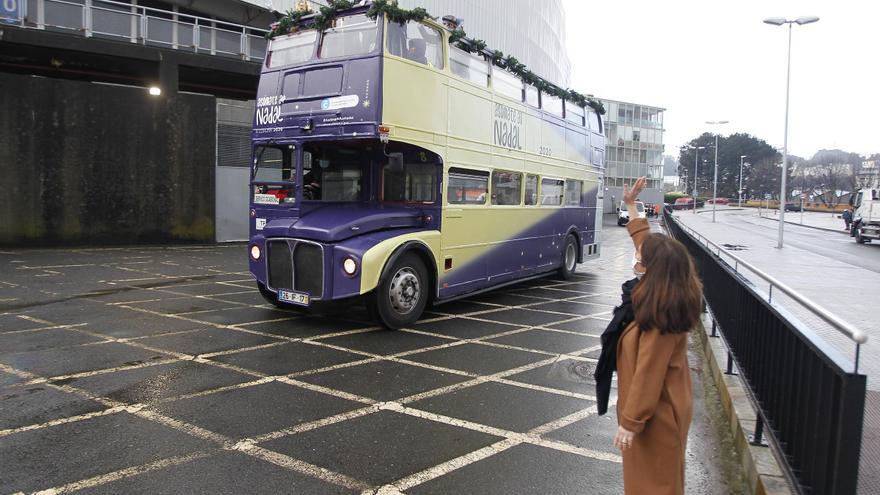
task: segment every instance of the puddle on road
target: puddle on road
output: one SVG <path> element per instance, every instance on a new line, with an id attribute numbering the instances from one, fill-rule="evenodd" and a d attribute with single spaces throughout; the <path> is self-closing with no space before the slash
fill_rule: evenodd
<path id="1" fill-rule="evenodd" d="M 720 245 L 726 249 L 726 250 L 735 251 L 744 250 L 748 250 L 748 246 L 744 245 L 735 244 L 730 244 L 726 243 Z"/>

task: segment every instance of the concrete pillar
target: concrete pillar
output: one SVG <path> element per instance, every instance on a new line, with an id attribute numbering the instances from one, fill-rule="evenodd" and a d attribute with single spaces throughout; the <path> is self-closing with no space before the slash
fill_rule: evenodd
<path id="1" fill-rule="evenodd" d="M 176 58 L 167 54 L 161 54 L 162 58 L 159 63 L 159 83 L 163 96 L 170 97 L 177 95 L 179 87 L 179 67 Z"/>

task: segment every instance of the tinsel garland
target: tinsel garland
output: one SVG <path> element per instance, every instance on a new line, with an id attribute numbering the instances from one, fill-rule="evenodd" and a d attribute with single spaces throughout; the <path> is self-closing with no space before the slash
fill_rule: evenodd
<path id="1" fill-rule="evenodd" d="M 506 56 L 499 50 L 489 50 L 484 40 L 467 38 L 465 31 L 460 27 L 456 27 L 449 36 L 449 43 L 469 53 L 478 53 L 490 59 L 493 64 L 514 74 L 526 83 L 533 86 L 542 92 L 575 103 L 580 106 L 589 106 L 600 114 L 605 114 L 605 109 L 601 101 L 597 100 L 591 95 L 584 95 L 572 89 L 564 89 L 542 78 L 530 70 L 513 56 Z M 304 24 L 310 21 L 310 27 L 322 32 L 329 28 L 339 12 L 356 6 L 353 0 L 328 0 L 328 5 L 319 8 L 319 12 L 306 21 L 302 18 L 310 15 L 314 12 L 301 10 L 295 11 L 291 10 L 277 22 L 272 24 L 271 29 L 267 36 L 269 38 L 298 31 Z M 393 22 L 402 25 L 410 21 L 420 22 L 426 19 L 436 19 L 421 7 L 410 10 L 399 8 L 395 2 L 387 0 L 373 0 L 366 14 L 371 20 L 383 15 Z"/>

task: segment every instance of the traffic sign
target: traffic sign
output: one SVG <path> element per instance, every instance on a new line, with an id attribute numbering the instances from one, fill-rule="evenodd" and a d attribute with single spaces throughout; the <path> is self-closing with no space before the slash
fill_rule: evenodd
<path id="1" fill-rule="evenodd" d="M 24 0 L 0 0 L 0 22 L 10 24 L 16 24 L 20 23 L 22 16 L 22 12 Z"/>

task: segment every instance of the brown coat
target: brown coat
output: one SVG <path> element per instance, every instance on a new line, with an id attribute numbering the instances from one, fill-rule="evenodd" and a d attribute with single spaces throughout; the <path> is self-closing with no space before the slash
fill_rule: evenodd
<path id="1" fill-rule="evenodd" d="M 619 425 L 636 433 L 631 447 L 623 452 L 624 485 L 626 494 L 683 494 L 686 441 L 692 414 L 692 390 L 687 358 L 687 333 L 662 335 L 656 328 L 642 331 L 634 321 L 624 331 L 618 343 L 617 356 L 618 390 L 617 414 Z M 651 231 L 645 219 L 633 219 L 627 227 L 635 245 L 639 246 Z"/>

